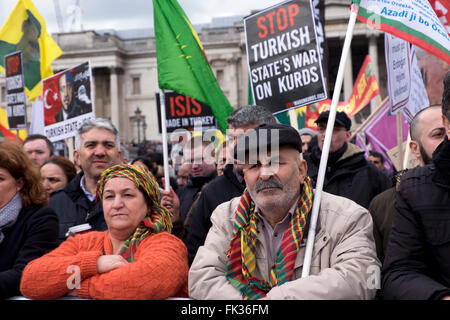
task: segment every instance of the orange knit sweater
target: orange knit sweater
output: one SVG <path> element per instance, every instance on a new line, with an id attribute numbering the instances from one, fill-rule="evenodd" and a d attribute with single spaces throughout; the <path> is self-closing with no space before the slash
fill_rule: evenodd
<path id="1" fill-rule="evenodd" d="M 30 262 L 24 269 L 20 286 L 20 290 L 24 296 L 35 299 L 54 299 L 65 295 L 71 291 L 71 286 L 78 275 L 81 282 L 76 294 L 81 298 L 133 300 L 138 299 L 149 299 L 153 300 L 164 299 L 168 297 L 188 297 L 187 283 L 188 277 L 187 249 L 181 240 L 165 231 L 148 237 L 140 243 L 135 254 L 134 262 L 102 274 L 97 273 L 97 258 L 103 254 L 112 254 L 112 247 L 108 231 L 104 232 L 92 232 L 69 238 L 56 249 L 41 257 Z M 80 271 L 77 275 L 74 270 Z"/>

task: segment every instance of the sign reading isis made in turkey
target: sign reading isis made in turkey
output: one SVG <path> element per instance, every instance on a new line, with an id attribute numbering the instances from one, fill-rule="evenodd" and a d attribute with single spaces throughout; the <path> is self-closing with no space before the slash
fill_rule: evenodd
<path id="1" fill-rule="evenodd" d="M 295 108 L 323 100 L 327 98 L 318 45 L 313 14 L 310 0 L 298 0 L 296 1 L 286 1 L 277 5 L 261 11 L 244 19 L 248 62 L 251 81 L 251 87 L 255 104 L 265 106 L 274 113 L 285 111 L 291 108 Z"/>
<path id="2" fill-rule="evenodd" d="M 205 131 L 211 129 L 217 129 L 217 122 L 210 107 L 202 103 L 191 97 L 185 96 L 172 91 L 165 91 L 166 128 L 168 133 L 173 132 L 178 129 L 184 129 L 190 131 L 198 130 Z M 156 100 L 158 120 L 159 132 L 160 134 L 162 132 L 161 125 L 160 94 L 156 92 Z"/>

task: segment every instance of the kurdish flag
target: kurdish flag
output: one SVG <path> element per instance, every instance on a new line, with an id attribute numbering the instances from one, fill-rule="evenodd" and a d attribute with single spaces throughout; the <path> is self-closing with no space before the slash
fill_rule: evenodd
<path id="1" fill-rule="evenodd" d="M 377 0 L 352 0 L 352 5 L 358 6 L 358 19 L 363 22 L 375 28 L 393 35 L 417 46 L 427 51 L 450 64 L 450 37 L 428 1 L 399 1 L 385 0 L 381 1 Z"/>
<path id="2" fill-rule="evenodd" d="M 34 6 L 31 0 L 18 0 L 18 1 L 6 22 L 0 31 L 0 71 L 5 73 L 4 64 L 4 56 L 12 52 L 21 50 L 23 55 L 24 78 L 25 82 L 25 90 L 29 100 L 33 100 L 38 96 L 42 94 L 41 80 L 52 75 L 51 62 L 61 55 L 62 51 L 49 35 L 47 34 L 45 21 Z"/>
<path id="3" fill-rule="evenodd" d="M 185 13 L 176 0 L 153 0 L 154 14 L 154 24 L 159 88 L 172 90 L 177 92 L 194 98 L 210 107 L 221 129 L 225 131 L 227 127 L 226 119 L 233 110 L 229 102 L 223 93 L 211 69 L 197 34 L 191 24 Z"/>

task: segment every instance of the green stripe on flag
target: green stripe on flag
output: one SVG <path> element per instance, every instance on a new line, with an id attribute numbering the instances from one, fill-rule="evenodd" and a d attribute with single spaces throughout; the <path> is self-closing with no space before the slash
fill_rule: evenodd
<path id="1" fill-rule="evenodd" d="M 450 56 L 450 50 L 449 50 L 433 39 L 422 33 L 418 31 L 407 26 L 399 21 L 387 18 L 380 15 L 372 12 L 362 7 L 359 7 L 358 15 L 364 18 L 377 24 L 395 27 L 397 29 L 409 35 L 413 38 L 417 38 L 425 42 L 430 44 L 434 47 Z M 410 39 L 406 39 L 411 43 Z"/>

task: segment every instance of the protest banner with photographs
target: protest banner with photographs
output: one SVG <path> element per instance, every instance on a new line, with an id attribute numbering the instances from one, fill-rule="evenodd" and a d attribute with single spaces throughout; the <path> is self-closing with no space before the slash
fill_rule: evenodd
<path id="1" fill-rule="evenodd" d="M 184 129 L 188 131 L 193 131 L 197 127 L 204 131 L 211 129 L 218 129 L 218 124 L 210 107 L 200 102 L 193 98 L 171 91 L 165 91 L 166 123 L 167 132 L 170 133 L 178 129 Z M 156 101 L 159 133 L 161 134 L 162 131 L 161 126 L 161 118 L 160 93 L 155 93 Z"/>
<path id="2" fill-rule="evenodd" d="M 274 113 L 282 112 L 288 109 L 295 108 L 326 99 L 327 95 L 317 40 L 314 17 L 310 0 L 297 0 L 295 1 L 287 1 L 259 12 L 244 19 L 247 52 L 252 92 L 255 104 L 265 106 Z"/>
<path id="3" fill-rule="evenodd" d="M 95 110 L 91 68 L 89 62 L 86 62 L 77 66 L 70 68 L 43 80 L 44 118 L 45 134 L 52 142 L 72 137 L 76 135 L 77 129 L 86 119 L 95 117 Z"/>
<path id="4" fill-rule="evenodd" d="M 27 129 L 26 100 L 22 56 L 22 51 L 16 51 L 5 56 L 4 64 L 5 68 L 6 95 L 7 115 L 9 129 Z"/>

